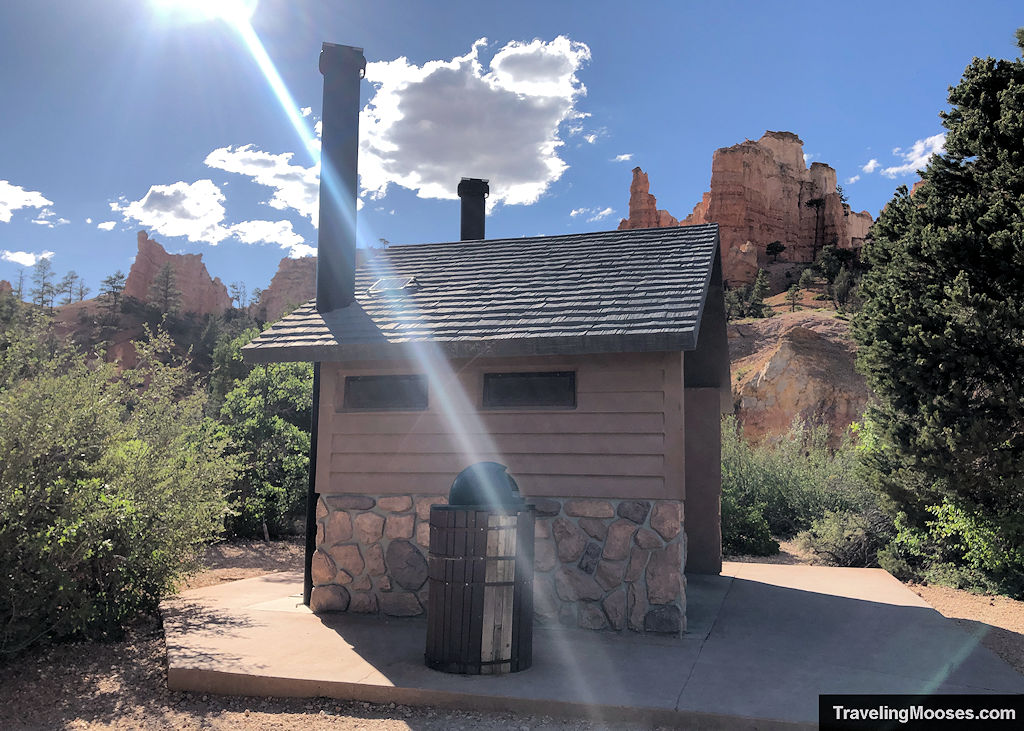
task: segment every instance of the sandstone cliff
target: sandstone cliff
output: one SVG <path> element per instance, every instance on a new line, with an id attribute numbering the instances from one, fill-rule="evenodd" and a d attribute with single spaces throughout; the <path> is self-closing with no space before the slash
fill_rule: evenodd
<path id="1" fill-rule="evenodd" d="M 176 288 L 181 292 L 182 311 L 200 314 L 219 314 L 230 308 L 231 302 L 227 289 L 219 278 L 211 278 L 203 262 L 201 254 L 170 254 L 157 242 L 149 238 L 144 230 L 137 234 L 138 252 L 129 272 L 123 295 L 133 297 L 143 302 L 147 301 L 150 286 L 155 276 L 165 264 L 170 264 L 174 271 Z"/>
<path id="2" fill-rule="evenodd" d="M 855 347 L 850 337 L 847 323 L 828 312 L 794 312 L 777 314 L 773 318 L 729 324 L 729 342 L 734 404 L 746 438 L 756 440 L 783 434 L 795 418 L 827 425 L 833 436 L 838 436 L 854 421 L 860 418 L 869 396 L 865 380 L 854 368 Z"/>
<path id="3" fill-rule="evenodd" d="M 779 257 L 779 261 L 796 263 L 811 262 L 824 245 L 833 244 L 846 249 L 859 249 L 873 220 L 868 212 L 855 213 L 842 203 L 836 187 L 836 171 L 826 164 L 815 162 L 808 168 L 804 162 L 802 142 L 794 133 L 768 131 L 757 141 L 749 141 L 717 150 L 713 155 L 710 189 L 684 220 L 678 221 L 665 211 L 657 210 L 655 197 L 650 195 L 647 175 L 639 168 L 634 168 L 628 219 L 621 220 L 619 229 L 682 225 L 716 222 L 720 226 L 724 276 L 730 285 L 752 283 L 758 267 L 765 267 L 769 260 L 765 250 L 770 242 L 779 241 L 787 247 Z"/>
<path id="4" fill-rule="evenodd" d="M 295 258 L 284 258 L 280 261 L 278 269 L 267 288 L 261 291 L 258 301 L 251 306 L 251 315 L 267 322 L 273 322 L 281 318 L 285 312 L 315 297 L 317 257 L 313 257 Z"/>
<path id="5" fill-rule="evenodd" d="M 13 292 L 13 287 L 11 283 L 6 280 L 0 280 L 0 295 Z"/>

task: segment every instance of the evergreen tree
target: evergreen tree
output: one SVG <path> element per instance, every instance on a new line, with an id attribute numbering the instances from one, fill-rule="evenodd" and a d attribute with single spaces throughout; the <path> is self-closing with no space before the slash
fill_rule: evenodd
<path id="1" fill-rule="evenodd" d="M 56 286 L 56 292 L 62 295 L 61 300 L 61 304 L 71 304 L 74 300 L 75 292 L 79 279 L 77 273 L 72 270 L 65 275 Z"/>
<path id="2" fill-rule="evenodd" d="M 791 307 L 791 311 L 795 311 L 800 299 L 800 288 L 796 283 L 787 290 L 786 298 Z"/>
<path id="3" fill-rule="evenodd" d="M 168 263 L 163 265 L 154 277 L 148 291 L 148 301 L 159 313 L 174 315 L 179 311 L 181 304 L 181 292 L 177 288 L 175 274 L 172 266 Z"/>
<path id="4" fill-rule="evenodd" d="M 234 282 L 229 285 L 229 291 L 231 299 L 239 309 L 244 309 L 248 304 L 248 296 L 246 287 L 244 282 Z"/>
<path id="5" fill-rule="evenodd" d="M 764 298 L 769 292 L 770 285 L 767 274 L 763 269 L 759 269 L 751 291 L 747 309 L 748 316 L 755 317 L 765 317 L 771 315 L 771 308 L 764 303 Z"/>
<path id="6" fill-rule="evenodd" d="M 83 301 L 92 290 L 85 284 L 85 280 L 80 278 L 75 289 L 75 301 Z"/>
<path id="7" fill-rule="evenodd" d="M 947 132 L 944 154 L 934 156 L 922 175 L 924 182 L 912 198 L 902 185 L 873 227 L 863 253 L 871 267 L 861 283 L 864 306 L 854 321 L 853 333 L 859 345 L 859 363 L 879 401 L 869 414 L 878 446 L 868 452 L 881 482 L 913 528 L 926 533 L 968 565 L 1024 588 L 1024 393 L 1024 181 L 1024 60 L 974 59 L 949 95 L 951 110 L 940 115 Z M 1024 51 L 1024 29 L 1017 31 L 1018 43 Z"/>
<path id="8" fill-rule="evenodd" d="M 813 274 L 810 268 L 808 268 L 803 270 L 799 279 L 798 286 L 803 289 L 809 289 L 813 284 Z"/>
<path id="9" fill-rule="evenodd" d="M 100 296 L 107 314 L 106 316 L 108 320 L 114 320 L 120 311 L 123 292 L 126 282 L 126 276 L 120 269 L 111 275 L 102 280 L 100 288 Z"/>
<path id="10" fill-rule="evenodd" d="M 766 254 L 772 257 L 773 262 L 777 260 L 778 256 L 787 248 L 781 241 L 776 240 L 769 243 L 766 248 Z"/>
<path id="11" fill-rule="evenodd" d="M 42 257 L 36 262 L 33 268 L 32 280 L 35 285 L 30 292 L 33 303 L 41 307 L 48 307 L 52 309 L 53 301 L 57 291 L 53 283 L 53 270 L 52 265 L 48 257 Z"/>

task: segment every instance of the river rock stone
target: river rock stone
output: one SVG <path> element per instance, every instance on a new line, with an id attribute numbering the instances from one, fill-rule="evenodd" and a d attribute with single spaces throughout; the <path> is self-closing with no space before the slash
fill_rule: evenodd
<path id="1" fill-rule="evenodd" d="M 592 576 L 584 574 L 574 567 L 561 566 L 554 573 L 555 587 L 558 595 L 563 601 L 574 602 L 583 599 L 593 601 L 601 599 L 605 591 L 600 587 Z"/>
<path id="2" fill-rule="evenodd" d="M 666 604 L 677 601 L 681 593 L 681 552 L 677 543 L 660 550 L 652 551 L 646 572 L 646 579 L 648 599 L 651 604 Z"/>
<path id="3" fill-rule="evenodd" d="M 404 512 L 408 510 L 412 507 L 412 499 L 407 496 L 390 496 L 377 498 L 377 507 L 386 512 Z"/>
<path id="4" fill-rule="evenodd" d="M 616 513 L 621 517 L 625 518 L 639 524 L 643 524 L 652 505 L 647 501 L 623 501 L 619 503 Z"/>
<path id="5" fill-rule="evenodd" d="M 347 589 L 341 586 L 333 585 L 327 586 L 314 586 L 310 596 L 310 608 L 314 613 L 329 612 L 346 612 L 350 606 L 350 595 Z"/>
<path id="6" fill-rule="evenodd" d="M 532 503 L 535 507 L 537 516 L 557 516 L 561 511 L 561 503 L 557 500 L 546 498 L 540 498 L 532 501 Z"/>
<path id="7" fill-rule="evenodd" d="M 564 509 L 566 514 L 573 517 L 608 518 L 614 517 L 615 513 L 614 509 L 609 501 L 605 500 L 579 499 L 565 501 Z"/>
<path id="8" fill-rule="evenodd" d="M 384 532 L 385 537 L 390 538 L 412 538 L 414 529 L 415 515 L 411 514 L 403 515 L 392 514 L 387 517 Z"/>
<path id="9" fill-rule="evenodd" d="M 314 585 L 325 585 L 333 582 L 337 573 L 337 570 L 334 562 L 326 552 L 322 550 L 317 550 L 314 554 L 312 560 L 311 575 Z"/>
<path id="10" fill-rule="evenodd" d="M 636 534 L 634 540 L 637 546 L 644 549 L 652 549 L 659 548 L 664 544 L 656 532 L 646 528 L 640 528 Z"/>
<path id="11" fill-rule="evenodd" d="M 372 513 L 359 513 L 354 520 L 355 535 L 358 542 L 368 545 L 378 542 L 382 538 L 385 520 L 382 516 Z"/>
<path id="12" fill-rule="evenodd" d="M 372 576 L 380 576 L 386 573 L 383 550 L 379 544 L 374 544 L 363 549 L 366 572 Z"/>
<path id="13" fill-rule="evenodd" d="M 579 609 L 578 621 L 581 628 L 595 630 L 601 630 L 607 628 L 609 624 L 607 617 L 601 607 L 597 604 L 589 602 L 583 602 Z"/>
<path id="14" fill-rule="evenodd" d="M 376 595 L 368 591 L 352 591 L 348 611 L 352 613 L 372 614 L 378 612 L 378 604 Z"/>
<path id="15" fill-rule="evenodd" d="M 625 628 L 626 620 L 626 589 L 620 589 L 613 592 L 606 597 L 602 603 L 602 607 L 613 630 L 620 631 Z"/>
<path id="16" fill-rule="evenodd" d="M 652 513 L 650 523 L 652 528 L 666 541 L 673 539 L 680 533 L 682 520 L 681 507 L 677 501 L 664 501 L 656 504 Z"/>
<path id="17" fill-rule="evenodd" d="M 342 511 L 335 511 L 330 513 L 324 525 L 324 541 L 326 545 L 331 546 L 338 543 L 342 543 L 351 540 L 353 535 L 352 522 L 350 515 L 346 512 Z"/>
<path id="18" fill-rule="evenodd" d="M 572 563 L 579 560 L 587 544 L 587 537 L 572 521 L 560 517 L 555 519 L 552 525 L 552 533 L 556 542 L 558 556 L 561 561 L 567 563 Z"/>
<path id="19" fill-rule="evenodd" d="M 335 547 L 331 550 L 331 554 L 338 568 L 348 572 L 352 576 L 357 576 L 363 573 L 365 564 L 358 546 L 350 544 Z"/>
<path id="20" fill-rule="evenodd" d="M 429 521 L 430 509 L 433 505 L 446 505 L 448 501 L 447 497 L 442 495 L 435 495 L 431 496 L 421 496 L 415 498 L 415 508 L 417 518 L 422 521 Z"/>
<path id="21" fill-rule="evenodd" d="M 588 543 L 578 564 L 578 568 L 586 574 L 593 574 L 597 568 L 598 562 L 601 556 L 601 546 L 597 543 L 592 541 Z"/>
<path id="22" fill-rule="evenodd" d="M 362 495 L 330 495 L 325 498 L 329 506 L 335 510 L 362 511 L 372 509 L 375 505 L 375 500 L 370 497 Z"/>
<path id="23" fill-rule="evenodd" d="M 608 560 L 623 560 L 628 557 L 630 545 L 633 535 L 638 526 L 633 522 L 625 519 L 619 519 L 610 525 L 604 548 L 603 557 Z"/>
<path id="24" fill-rule="evenodd" d="M 535 543 L 535 550 L 534 563 L 536 571 L 546 572 L 552 570 L 558 563 L 555 546 L 554 542 L 550 539 L 538 539 Z"/>
<path id="25" fill-rule="evenodd" d="M 598 565 L 595 575 L 595 579 L 600 586 L 606 590 L 611 590 L 621 585 L 623 580 L 623 576 L 626 562 L 622 561 L 614 561 L 602 560 Z"/>
<path id="26" fill-rule="evenodd" d="M 409 592 L 387 592 L 380 595 L 381 609 L 385 615 L 399 617 L 417 616 L 421 614 L 423 610 L 415 593 Z"/>
<path id="27" fill-rule="evenodd" d="M 389 574 L 399 586 L 412 591 L 420 589 L 426 580 L 428 575 L 427 563 L 420 551 L 410 542 L 403 540 L 394 540 L 388 545 L 385 555 L 385 563 L 389 570 Z"/>
<path id="28" fill-rule="evenodd" d="M 596 518 L 589 518 L 585 517 L 579 519 L 578 524 L 585 532 L 593 538 L 602 542 L 606 539 L 608 531 L 608 525 L 604 520 Z"/>
<path id="29" fill-rule="evenodd" d="M 644 618 L 644 632 L 678 635 L 682 630 L 682 619 L 679 607 L 674 605 L 655 606 L 647 612 Z"/>

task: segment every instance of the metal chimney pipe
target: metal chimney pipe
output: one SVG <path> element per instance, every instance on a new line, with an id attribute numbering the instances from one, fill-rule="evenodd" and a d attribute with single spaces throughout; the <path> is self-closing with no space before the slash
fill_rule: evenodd
<path id="1" fill-rule="evenodd" d="M 345 307 L 353 301 L 356 259 L 356 208 L 360 97 L 360 81 L 365 74 L 366 61 L 361 48 L 323 42 L 318 66 L 324 77 L 322 117 L 320 195 L 316 292 L 316 307 L 319 312 L 327 312 Z"/>
<path id="2" fill-rule="evenodd" d="M 468 178 L 462 178 L 458 186 L 457 191 L 461 201 L 461 240 L 476 240 L 485 238 L 485 199 L 489 193 L 489 181 L 484 179 Z"/>

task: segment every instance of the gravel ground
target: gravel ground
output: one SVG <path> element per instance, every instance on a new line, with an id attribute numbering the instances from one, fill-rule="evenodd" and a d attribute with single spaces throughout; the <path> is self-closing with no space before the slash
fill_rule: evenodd
<path id="1" fill-rule="evenodd" d="M 219 696 L 169 691 L 166 686 L 166 668 L 162 629 L 158 620 L 150 618 L 133 627 L 123 641 L 114 643 L 71 643 L 46 648 L 0 667 L 0 729 L 151 729 L 155 730 L 202 729 L 333 729 L 386 731 L 412 729 L 419 731 L 457 731 L 473 729 L 592 729 L 600 727 L 585 721 L 507 714 L 491 714 L 316 699 L 271 699 Z M 1024 603 L 1001 597 L 982 596 L 943 587 L 914 586 L 910 587 L 944 615 L 971 629 L 979 623 L 989 626 L 983 643 L 1024 674 Z M 186 582 L 183 588 L 195 588 L 286 569 L 293 570 L 302 564 L 302 540 L 265 543 L 261 541 L 234 542 L 210 547 L 206 557 L 207 570 Z M 768 560 L 774 563 L 802 563 L 808 560 L 793 544 L 783 543 L 781 555 Z M 747 557 L 729 557 L 729 560 L 766 560 Z"/>

